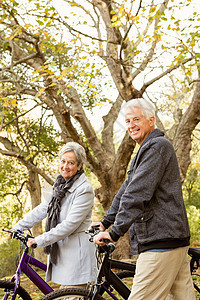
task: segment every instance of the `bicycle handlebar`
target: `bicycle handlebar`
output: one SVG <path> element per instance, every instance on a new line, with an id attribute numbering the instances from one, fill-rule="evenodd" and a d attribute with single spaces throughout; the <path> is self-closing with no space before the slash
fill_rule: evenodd
<path id="1" fill-rule="evenodd" d="M 2 229 L 2 231 L 7 232 L 12 234 L 12 239 L 16 238 L 17 239 L 24 243 L 28 248 L 27 243 L 29 238 L 34 238 L 34 237 L 28 234 L 24 235 L 22 232 L 8 229 Z M 36 248 L 37 246 L 37 244 L 33 244 L 32 247 L 32 248 Z"/>
<path id="2" fill-rule="evenodd" d="M 110 254 L 111 253 L 115 250 L 115 245 L 112 243 L 111 243 L 109 239 L 103 239 L 101 240 L 107 244 L 103 246 L 98 246 L 98 248 L 99 248 L 101 252 L 106 252 Z M 85 231 L 85 233 L 90 235 L 89 241 L 92 242 L 93 242 L 93 237 L 99 233 L 100 232 L 102 232 L 99 229 L 99 225 L 93 225 L 89 230 Z"/>

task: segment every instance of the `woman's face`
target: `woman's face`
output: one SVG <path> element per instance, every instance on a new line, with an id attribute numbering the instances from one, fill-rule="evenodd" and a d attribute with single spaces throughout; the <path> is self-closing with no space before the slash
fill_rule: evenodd
<path id="1" fill-rule="evenodd" d="M 76 174 L 77 171 L 80 170 L 82 165 L 80 164 L 78 167 L 77 159 L 75 153 L 72 151 L 68 151 L 70 152 L 65 152 L 62 156 L 60 162 L 60 173 L 64 178 L 66 181 L 71 177 Z"/>

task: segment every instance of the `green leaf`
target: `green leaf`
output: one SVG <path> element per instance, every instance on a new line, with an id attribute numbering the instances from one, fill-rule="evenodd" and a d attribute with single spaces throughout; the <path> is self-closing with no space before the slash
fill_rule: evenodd
<path id="1" fill-rule="evenodd" d="M 62 93 L 62 90 L 60 88 L 57 92 L 57 96 L 58 95 Z"/>
<path id="2" fill-rule="evenodd" d="M 6 51 L 9 45 L 9 42 L 7 41 L 3 43 L 3 51 Z"/>

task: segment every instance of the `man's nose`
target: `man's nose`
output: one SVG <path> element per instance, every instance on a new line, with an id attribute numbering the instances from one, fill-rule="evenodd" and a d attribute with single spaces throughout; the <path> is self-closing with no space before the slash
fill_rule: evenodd
<path id="1" fill-rule="evenodd" d="M 135 124 L 134 120 L 130 120 L 129 126 L 131 127 L 135 126 Z"/>

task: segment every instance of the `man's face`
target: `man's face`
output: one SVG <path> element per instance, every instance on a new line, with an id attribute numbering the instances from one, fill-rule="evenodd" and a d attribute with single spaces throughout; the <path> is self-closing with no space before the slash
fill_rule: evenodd
<path id="1" fill-rule="evenodd" d="M 81 163 L 78 167 L 76 156 L 74 152 L 72 151 L 68 151 L 70 152 L 65 152 L 62 156 L 60 162 L 60 173 L 64 178 L 66 181 L 71 177 L 76 174 L 77 171 L 80 170 L 81 166 L 82 166 Z"/>
<path id="2" fill-rule="evenodd" d="M 130 107 L 126 109 L 125 120 L 129 134 L 133 140 L 135 140 L 140 146 L 144 140 L 147 136 L 154 128 L 154 124 L 155 118 L 153 117 L 148 118 L 150 119 L 146 119 L 142 113 L 141 109 L 136 107 Z"/>

